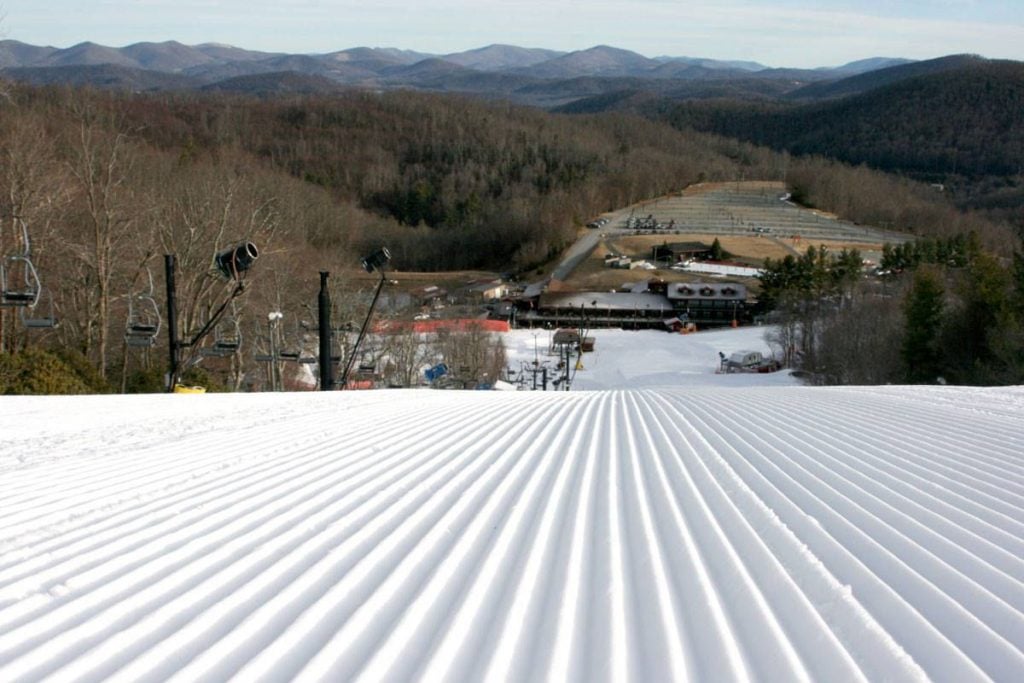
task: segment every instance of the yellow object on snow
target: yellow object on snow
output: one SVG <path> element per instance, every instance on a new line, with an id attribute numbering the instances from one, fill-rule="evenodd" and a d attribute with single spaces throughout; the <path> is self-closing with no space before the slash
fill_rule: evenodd
<path id="1" fill-rule="evenodd" d="M 188 386 L 177 384 L 174 388 L 173 393 L 184 394 L 201 394 L 206 393 L 206 389 L 201 386 Z"/>

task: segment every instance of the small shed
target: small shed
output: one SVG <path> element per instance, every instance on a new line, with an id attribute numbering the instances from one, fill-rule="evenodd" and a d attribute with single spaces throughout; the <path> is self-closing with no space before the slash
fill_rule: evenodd
<path id="1" fill-rule="evenodd" d="M 552 340 L 552 344 L 557 347 L 569 345 L 574 346 L 578 345 L 580 341 L 580 336 L 578 330 L 566 329 L 560 329 L 555 331 Z"/>
<path id="2" fill-rule="evenodd" d="M 464 299 L 469 302 L 478 301 L 489 301 L 493 299 L 499 299 L 506 295 L 508 288 L 506 284 L 499 279 L 491 280 L 477 280 L 467 284 L 462 293 Z"/>
<path id="3" fill-rule="evenodd" d="M 711 245 L 698 241 L 692 241 L 690 242 L 676 242 L 659 245 L 652 247 L 652 258 L 656 261 L 680 261 L 690 259 L 703 259 L 709 257 L 711 250 Z"/>
<path id="4" fill-rule="evenodd" d="M 754 369 L 763 364 L 765 360 L 763 354 L 759 351 L 742 350 L 734 352 L 730 355 L 725 363 L 726 371 L 741 371 Z"/>
<path id="5" fill-rule="evenodd" d="M 429 285 L 411 290 L 410 295 L 420 306 L 437 308 L 443 306 L 448 294 L 447 290 L 436 285 Z"/>
<path id="6" fill-rule="evenodd" d="M 628 257 L 619 257 L 617 258 L 606 261 L 606 265 L 612 268 L 621 269 L 632 269 L 632 259 Z"/>

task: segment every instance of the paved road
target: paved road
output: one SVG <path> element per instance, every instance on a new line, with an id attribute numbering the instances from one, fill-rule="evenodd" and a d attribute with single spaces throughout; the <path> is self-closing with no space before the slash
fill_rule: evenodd
<path id="1" fill-rule="evenodd" d="M 551 279 L 564 281 L 578 265 L 588 257 L 598 245 L 601 239 L 601 233 L 596 230 L 587 230 L 567 251 L 562 261 L 553 271 Z"/>

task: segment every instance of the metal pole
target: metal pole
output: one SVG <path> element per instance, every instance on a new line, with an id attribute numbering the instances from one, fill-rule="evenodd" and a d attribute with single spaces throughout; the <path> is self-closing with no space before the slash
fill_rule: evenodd
<path id="1" fill-rule="evenodd" d="M 278 373 L 277 348 L 275 336 L 278 320 L 272 313 L 268 321 L 268 326 L 271 362 L 270 369 L 271 391 L 276 392 L 279 390 L 278 383 Z"/>
<path id="2" fill-rule="evenodd" d="M 168 338 L 169 344 L 169 367 L 167 391 L 172 393 L 177 382 L 179 367 L 179 348 L 180 344 L 178 336 L 176 309 L 175 255 L 171 254 L 165 254 L 165 270 Z"/>
<path id="3" fill-rule="evenodd" d="M 320 271 L 320 289 L 318 297 L 319 332 L 319 359 L 320 387 L 321 391 L 333 390 L 334 384 L 331 361 L 332 337 L 330 316 L 331 310 L 331 305 L 328 287 L 329 272 Z"/>
<path id="4" fill-rule="evenodd" d="M 347 389 L 350 372 L 360 345 L 365 335 L 375 307 L 382 289 L 386 281 L 384 271 L 380 269 L 380 279 L 372 299 L 366 318 L 365 318 L 355 343 L 346 361 L 341 380 L 342 389 Z"/>

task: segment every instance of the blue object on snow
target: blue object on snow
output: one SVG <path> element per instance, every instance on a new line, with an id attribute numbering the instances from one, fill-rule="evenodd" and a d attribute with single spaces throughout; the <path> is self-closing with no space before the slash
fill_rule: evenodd
<path id="1" fill-rule="evenodd" d="M 428 382 L 433 382 L 444 375 L 448 372 L 447 364 L 441 363 L 426 370 L 424 374 Z"/>

